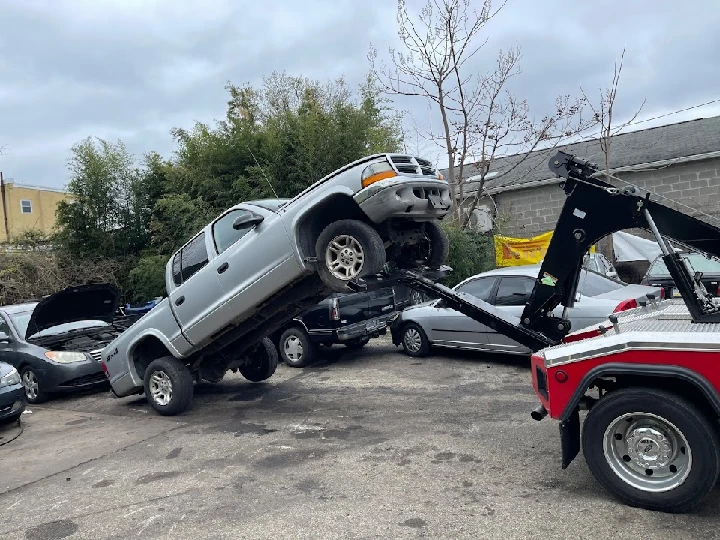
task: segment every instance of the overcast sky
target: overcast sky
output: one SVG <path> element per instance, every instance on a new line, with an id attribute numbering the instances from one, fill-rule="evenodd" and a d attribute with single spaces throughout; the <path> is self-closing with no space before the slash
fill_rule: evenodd
<path id="1" fill-rule="evenodd" d="M 260 83 L 263 76 L 276 71 L 323 79 L 344 75 L 350 83 L 359 82 L 368 71 L 367 54 L 371 41 L 382 55 L 397 42 L 396 0 L 267 0 L 260 2 L 221 0 L 0 0 L 0 145 L 5 147 L 0 163 L 4 176 L 20 183 L 62 187 L 67 181 L 66 162 L 71 144 L 89 135 L 122 140 L 137 155 L 153 149 L 168 157 L 175 147 L 168 131 L 174 127 L 191 127 L 195 121 L 211 122 L 224 116 L 226 103 L 225 83 Z M 627 49 L 617 106 L 620 117 L 629 115 L 646 98 L 641 120 L 720 98 L 720 6 L 716 0 L 593 0 L 510 0 L 501 14 L 491 23 L 485 57 L 478 58 L 478 67 L 493 59 L 499 49 L 519 45 L 523 50 L 522 75 L 514 81 L 514 92 L 528 99 L 536 116 L 547 114 L 557 94 L 578 94 L 579 85 L 590 91 L 609 84 L 615 59 Z M 720 114 L 720 102 L 636 126 L 643 127 Z M 415 121 L 425 125 L 433 121 L 423 100 L 406 98 L 399 106 L 410 110 Z M 425 0 L 408 0 L 408 4 L 419 8 Z"/>

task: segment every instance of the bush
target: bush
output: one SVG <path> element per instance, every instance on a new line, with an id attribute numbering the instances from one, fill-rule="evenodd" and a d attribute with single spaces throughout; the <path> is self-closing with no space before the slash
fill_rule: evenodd
<path id="1" fill-rule="evenodd" d="M 463 280 L 479 273 L 495 268 L 495 256 L 493 236 L 477 233 L 450 223 L 442 223 L 450 241 L 450 249 L 447 264 L 453 268 L 453 273 L 443 281 L 444 285 L 452 287 Z"/>
<path id="2" fill-rule="evenodd" d="M 145 255 L 139 259 L 135 267 L 130 270 L 129 275 L 129 285 L 132 300 L 136 302 L 144 302 L 152 300 L 153 298 L 166 295 L 165 276 L 165 267 L 169 257 L 162 255 Z"/>

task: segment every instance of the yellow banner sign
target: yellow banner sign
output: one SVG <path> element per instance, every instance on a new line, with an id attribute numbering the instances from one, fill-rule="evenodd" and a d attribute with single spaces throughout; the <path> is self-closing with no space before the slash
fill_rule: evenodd
<path id="1" fill-rule="evenodd" d="M 494 241 L 497 267 L 517 266 L 537 264 L 544 259 L 546 252 L 553 234 L 553 230 L 548 232 L 528 239 L 507 237 L 498 235 L 494 236 Z M 595 246 L 591 246 L 590 252 L 595 252 Z"/>

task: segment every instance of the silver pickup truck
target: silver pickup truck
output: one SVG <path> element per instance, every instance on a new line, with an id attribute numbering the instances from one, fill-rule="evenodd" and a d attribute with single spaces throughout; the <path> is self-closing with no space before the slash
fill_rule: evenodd
<path id="1" fill-rule="evenodd" d="M 438 222 L 449 212 L 451 201 L 448 184 L 427 160 L 403 154 L 377 154 L 360 159 L 324 177 L 292 199 L 275 199 L 245 202 L 231 207 L 197 234 L 170 258 L 166 267 L 167 297 L 106 347 L 102 353 L 102 364 L 116 397 L 144 393 L 154 409 L 162 415 L 175 415 L 190 407 L 194 381 L 219 382 L 228 370 L 238 371 L 250 381 L 263 381 L 273 374 L 277 365 L 277 350 L 265 336 L 334 292 L 347 292 L 349 281 L 379 273 L 388 262 L 404 268 L 437 268 L 445 262 L 450 244 Z"/>

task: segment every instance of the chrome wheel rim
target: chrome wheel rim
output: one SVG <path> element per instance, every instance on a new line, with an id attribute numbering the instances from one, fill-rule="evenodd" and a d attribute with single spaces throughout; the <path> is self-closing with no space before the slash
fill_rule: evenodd
<path id="1" fill-rule="evenodd" d="M 365 258 L 364 251 L 359 241 L 350 235 L 339 235 L 332 239 L 326 248 L 325 259 L 326 265 L 332 276 L 338 279 L 345 281 L 353 279 L 359 275 L 363 267 Z"/>
<path id="2" fill-rule="evenodd" d="M 283 348 L 286 358 L 290 360 L 295 362 L 300 361 L 304 353 L 301 340 L 295 335 L 292 335 L 287 337 L 283 345 Z"/>
<path id="3" fill-rule="evenodd" d="M 32 400 L 37 398 L 39 391 L 39 383 L 33 371 L 28 371 L 23 374 L 22 381 L 25 390 L 26 396 L 28 399 Z"/>
<path id="4" fill-rule="evenodd" d="M 406 347 L 410 352 L 417 353 L 420 349 L 422 345 L 422 338 L 420 334 L 416 328 L 410 328 L 405 331 L 403 341 Z"/>
<path id="5" fill-rule="evenodd" d="M 609 424 L 604 436 L 603 447 L 605 457 L 612 470 L 625 482 L 633 487 L 642 491 L 655 493 L 669 491 L 678 487 L 687 479 L 692 467 L 692 452 L 687 440 L 680 429 L 666 419 L 650 413 L 635 412 L 621 415 Z"/>
<path id="6" fill-rule="evenodd" d="M 150 392 L 154 401 L 160 405 L 163 406 L 167 405 L 172 399 L 172 383 L 170 377 L 163 371 L 156 371 L 150 376 L 149 386 Z"/>

